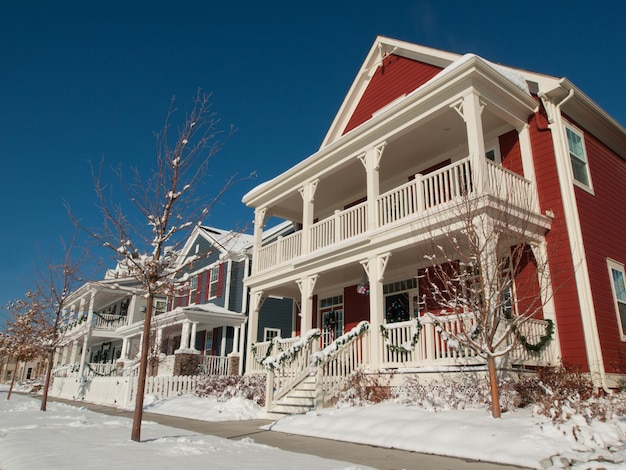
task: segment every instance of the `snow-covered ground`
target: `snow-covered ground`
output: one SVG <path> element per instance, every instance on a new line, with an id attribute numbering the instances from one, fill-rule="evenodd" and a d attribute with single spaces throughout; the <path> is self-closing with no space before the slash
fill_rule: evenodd
<path id="1" fill-rule="evenodd" d="M 329 409 L 300 416 L 286 417 L 268 426 L 272 430 L 471 459 L 477 459 L 536 468 L 564 468 L 569 461 L 574 469 L 626 469 L 626 419 L 622 418 L 603 422 L 585 420 L 579 415 L 565 424 L 555 425 L 545 417 L 534 416 L 527 410 L 504 413 L 500 420 L 491 419 L 488 410 L 428 411 L 394 403 Z M 200 468 L 210 459 L 214 468 L 277 468 L 354 469 L 363 467 L 280 450 L 255 444 L 251 440 L 233 441 L 202 435 L 145 422 L 142 428 L 142 444 L 130 441 L 130 420 L 97 414 L 81 408 L 50 402 L 48 413 L 39 413 L 39 400 L 15 394 L 9 402 L 0 391 L 0 469 L 5 470 L 39 468 L 83 469 L 89 460 L 89 468 L 133 468 L 141 462 L 141 468 L 163 468 L 171 464 L 189 469 Z M 246 400 L 234 399 L 224 404 L 212 399 L 185 396 L 164 400 L 146 399 L 146 411 L 207 420 L 257 419 L 263 415 L 257 406 Z"/>

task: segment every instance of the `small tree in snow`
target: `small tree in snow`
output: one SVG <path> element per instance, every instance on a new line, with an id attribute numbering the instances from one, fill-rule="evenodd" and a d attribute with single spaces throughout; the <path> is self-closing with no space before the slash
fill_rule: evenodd
<path id="1" fill-rule="evenodd" d="M 16 370 L 12 377 L 7 399 L 10 399 L 16 378 L 19 364 L 28 362 L 44 355 L 51 331 L 47 322 L 43 307 L 36 293 L 28 292 L 25 298 L 8 304 L 7 309 L 10 317 L 6 322 L 4 332 L 0 333 L 0 352 L 16 361 Z"/>
<path id="2" fill-rule="evenodd" d="M 529 330 L 525 326 L 530 319 L 538 317 L 553 294 L 542 231 L 537 222 L 532 196 L 516 197 L 512 194 L 502 194 L 502 189 L 494 200 L 489 196 L 478 197 L 469 191 L 461 197 L 454 209 L 455 228 L 447 232 L 432 233 L 433 251 L 424 257 L 433 264 L 423 271 L 422 283 L 429 287 L 423 295 L 423 301 L 438 332 L 451 349 L 468 349 L 485 359 L 488 369 L 492 403 L 492 416 L 500 417 L 500 408 L 496 362 L 496 358 L 506 358 L 515 348 L 522 347 L 539 352 L 552 339 L 553 325 L 549 319 L 544 334 L 539 338 L 527 339 L 525 335 Z M 454 327 L 444 327 L 440 315 L 451 315 L 455 317 Z M 500 188 L 495 180 L 490 182 L 494 188 Z"/>
<path id="3" fill-rule="evenodd" d="M 115 193 L 103 182 L 101 169 L 94 177 L 95 188 L 104 218 L 103 230 L 90 230 L 91 234 L 106 247 L 113 250 L 115 259 L 139 284 L 138 293 L 144 296 L 147 300 L 141 348 L 138 383 L 132 429 L 131 440 L 140 441 L 145 383 L 151 348 L 150 343 L 151 327 L 155 296 L 172 295 L 188 281 L 188 276 L 180 275 L 198 256 L 192 256 L 181 260 L 178 254 L 186 233 L 205 218 L 224 192 L 234 183 L 235 179 L 231 177 L 209 197 L 200 194 L 198 190 L 203 179 L 207 174 L 209 161 L 220 149 L 230 134 L 218 131 L 218 120 L 210 106 L 209 96 L 199 91 L 194 100 L 194 107 L 172 138 L 170 134 L 170 124 L 175 115 L 174 99 L 171 103 L 163 130 L 156 135 L 156 168 L 145 178 L 136 168 L 132 172 L 133 177 L 130 183 L 123 180 L 121 169 L 115 171 L 121 186 L 121 192 L 136 212 L 132 215 L 118 203 L 113 202 Z"/>
<path id="4" fill-rule="evenodd" d="M 73 259 L 73 255 L 77 234 L 75 233 L 69 244 L 62 243 L 63 257 L 61 261 L 57 262 L 47 261 L 41 256 L 41 260 L 46 269 L 37 266 L 36 273 L 37 278 L 36 282 L 41 306 L 45 316 L 49 331 L 45 345 L 45 351 L 47 355 L 47 364 L 41 404 L 41 411 L 47 411 L 47 399 L 52 377 L 52 370 L 54 366 L 54 356 L 56 351 L 63 339 L 63 335 L 60 326 L 63 314 L 67 306 L 67 298 L 72 291 L 79 277 L 79 270 L 82 263 L 83 254 Z"/>

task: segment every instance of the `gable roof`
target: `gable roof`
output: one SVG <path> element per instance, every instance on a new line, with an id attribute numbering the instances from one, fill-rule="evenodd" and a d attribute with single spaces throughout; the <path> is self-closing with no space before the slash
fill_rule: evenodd
<path id="1" fill-rule="evenodd" d="M 253 243 L 253 236 L 245 233 L 237 232 L 230 230 L 226 230 L 204 225 L 197 225 L 187 239 L 180 253 L 183 257 L 190 253 L 194 246 L 198 237 L 202 237 L 220 253 L 219 258 L 236 257 L 244 253 Z"/>
<path id="2" fill-rule="evenodd" d="M 473 54 L 464 55 L 431 48 L 382 36 L 378 36 L 365 59 L 322 143 L 321 149 L 337 140 L 348 131 L 351 130 L 349 125 L 354 113 L 376 74 L 384 69 L 385 60 L 393 56 L 424 64 L 432 67 L 432 72 L 426 80 L 417 80 L 413 82 L 413 88 L 407 90 L 406 95 L 435 77 L 443 73 L 444 69 L 448 70 L 470 57 L 476 57 L 493 66 L 501 73 L 509 78 L 514 76 L 521 77 L 524 81 L 529 80 L 536 83 L 539 87 L 545 90 L 553 88 L 558 85 L 557 78 L 494 64 Z M 389 100 L 387 104 L 403 95 L 398 91 L 398 96 Z M 409 88 L 412 84 L 406 84 Z"/>

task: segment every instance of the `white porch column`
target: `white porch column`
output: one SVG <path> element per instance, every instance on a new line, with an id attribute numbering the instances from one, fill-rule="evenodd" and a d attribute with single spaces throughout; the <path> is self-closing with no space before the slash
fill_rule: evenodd
<path id="1" fill-rule="evenodd" d="M 163 337 L 163 329 L 164 328 L 160 327 L 156 330 L 155 338 L 155 342 L 154 349 L 160 353 L 161 352 L 161 348 Z"/>
<path id="2" fill-rule="evenodd" d="M 371 257 L 361 262 L 368 276 L 370 287 L 369 302 L 370 300 L 370 342 L 371 346 L 370 361 L 371 365 L 374 370 L 380 368 L 382 363 L 383 343 L 380 333 L 380 325 L 384 324 L 385 319 L 384 314 L 385 310 L 383 288 L 384 272 L 389 258 L 391 254 L 386 252 L 385 254 Z"/>
<path id="3" fill-rule="evenodd" d="M 78 340 L 73 340 L 72 343 L 70 355 L 70 360 L 69 358 L 70 363 L 74 363 L 78 361 L 77 352 L 78 354 Z"/>
<path id="4" fill-rule="evenodd" d="M 227 327 L 223 326 L 222 328 L 221 326 L 221 337 L 220 352 L 220 356 L 224 357 L 225 355 L 226 357 L 226 343 Z"/>
<path id="5" fill-rule="evenodd" d="M 317 186 L 320 179 L 316 179 L 307 183 L 302 187 L 299 190 L 303 200 L 302 223 L 302 254 L 307 254 L 310 250 L 310 229 L 313 224 L 314 218 L 314 197 Z"/>
<path id="6" fill-rule="evenodd" d="M 528 209 L 534 210 L 538 212 L 540 211 L 537 189 L 531 141 L 530 136 L 529 125 L 527 124 L 518 129 L 518 138 L 520 145 L 520 150 L 523 170 L 525 179 L 529 180 L 531 182 L 532 194 L 532 199 L 529 203 Z"/>
<path id="7" fill-rule="evenodd" d="M 190 345 L 190 349 L 195 350 L 196 350 L 195 345 L 196 344 L 197 328 L 198 323 L 196 322 L 192 322 L 191 324 Z"/>
<path id="8" fill-rule="evenodd" d="M 86 358 L 88 347 L 88 343 L 89 337 L 90 336 L 86 335 L 83 337 L 83 341 L 79 371 L 79 376 L 82 377 L 84 376 L 85 371 L 84 371 L 87 358 Z"/>
<path id="9" fill-rule="evenodd" d="M 234 327 L 233 342 L 233 348 L 232 353 L 239 353 L 240 349 L 239 345 L 239 341 L 241 329 L 241 327 Z"/>
<path id="10" fill-rule="evenodd" d="M 121 356 L 118 361 L 124 361 L 128 360 L 128 355 L 129 339 L 125 336 L 122 340 Z"/>
<path id="11" fill-rule="evenodd" d="M 190 326 L 190 324 L 189 320 L 183 320 L 182 324 L 181 341 L 180 348 L 178 349 L 189 349 Z"/>
<path id="12" fill-rule="evenodd" d="M 550 360 L 555 362 L 561 357 L 560 338 L 558 332 L 558 328 L 556 320 L 556 310 L 554 302 L 554 293 L 548 260 L 547 244 L 545 240 L 530 244 L 537 264 L 537 272 L 544 319 L 548 319 L 552 320 L 554 327 L 554 333 L 550 344 L 551 352 Z"/>
<path id="13" fill-rule="evenodd" d="M 383 142 L 376 146 L 368 149 L 365 153 L 359 157 L 366 170 L 367 204 L 367 228 L 369 232 L 378 228 L 377 211 L 377 199 L 380 194 L 379 171 L 382 154 L 387 143 Z"/>
<path id="14" fill-rule="evenodd" d="M 485 149 L 483 129 L 481 116 L 483 106 L 480 102 L 480 96 L 473 91 L 464 97 L 462 103 L 462 115 L 466 124 L 469 153 L 474 175 L 474 187 L 479 191 L 483 191 L 487 189 L 488 181 L 487 168 L 487 161 L 485 157 Z"/>
<path id="15" fill-rule="evenodd" d="M 301 293 L 301 308 L 300 312 L 301 318 L 301 323 L 300 334 L 301 336 L 307 331 L 312 328 L 313 308 L 312 301 L 315 284 L 318 278 L 317 274 L 306 276 L 296 281 Z"/>
<path id="16" fill-rule="evenodd" d="M 248 318 L 248 330 L 247 345 L 246 349 L 247 353 L 246 360 L 246 370 L 252 370 L 254 359 L 251 346 L 257 342 L 258 328 L 259 313 L 263 300 L 263 291 L 259 290 L 252 290 L 250 294 L 250 310 Z"/>
<path id="17" fill-rule="evenodd" d="M 254 229 L 254 234 L 252 264 L 253 262 L 253 271 L 254 273 L 258 272 L 258 264 L 259 260 L 258 253 L 261 247 L 262 243 L 262 235 L 263 229 L 265 225 L 265 217 L 267 212 L 267 208 L 255 208 Z M 246 275 L 247 277 L 247 270 Z"/>
<path id="18" fill-rule="evenodd" d="M 89 310 L 87 314 L 87 324 L 90 329 L 91 329 L 93 320 L 95 304 L 95 300 L 96 292 L 95 290 L 92 290 L 90 294 L 89 309 Z"/>

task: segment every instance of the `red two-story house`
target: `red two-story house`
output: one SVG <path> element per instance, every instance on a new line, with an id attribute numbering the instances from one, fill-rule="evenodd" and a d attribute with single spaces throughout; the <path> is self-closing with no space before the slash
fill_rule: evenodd
<path id="1" fill-rule="evenodd" d="M 474 198 L 481 213 L 520 225 L 534 270 L 512 273 L 511 315 L 533 296 L 541 299 L 525 329 L 527 340 L 537 342 L 553 324 L 553 332 L 539 351 L 513 350 L 506 365 L 510 368 L 568 363 L 589 372 L 599 388 L 616 387 L 626 367 L 626 130 L 569 80 L 497 65 L 474 55 L 460 55 L 379 36 L 370 50 L 318 151 L 293 167 L 245 195 L 242 202 L 255 210 L 253 272 L 245 281 L 251 292 L 247 370 L 254 373 L 263 362 L 273 381 L 268 409 L 279 411 L 280 404 L 309 405 L 336 386 L 345 375 L 357 367 L 415 373 L 456 370 L 455 366 L 484 368 L 484 359 L 472 352 L 452 345 L 444 332 L 454 330 L 459 314 L 450 315 L 429 301 L 435 284 L 425 281 L 425 272 L 441 261 L 433 251 L 439 242 L 468 236 L 459 221 L 459 206 Z M 298 308 L 293 327 L 300 337 L 275 342 L 255 343 L 263 300 L 272 296 L 294 298 Z M 293 232 L 267 244 L 262 231 L 270 216 L 292 222 Z M 293 389 L 306 389 L 309 382 L 311 403 L 293 397 Z M 535 276 L 532 289 L 521 289 L 522 279 Z M 416 319 L 420 321 L 421 333 L 416 337 Z M 319 328 L 322 337 L 308 332 Z M 325 364 L 313 374 L 313 366 Z"/>

